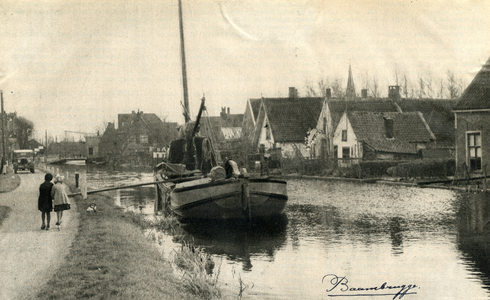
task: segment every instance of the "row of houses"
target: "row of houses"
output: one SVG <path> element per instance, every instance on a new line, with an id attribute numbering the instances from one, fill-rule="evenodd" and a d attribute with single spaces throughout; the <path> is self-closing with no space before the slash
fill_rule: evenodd
<path id="1" fill-rule="evenodd" d="M 244 114 L 231 114 L 229 108 L 223 107 L 219 116 L 204 116 L 201 120 L 200 134 L 210 138 L 223 157 L 236 155 L 240 152 L 251 153 L 279 153 L 280 158 L 316 158 L 331 159 L 341 165 L 355 164 L 365 160 L 401 160 L 427 158 L 455 158 L 458 165 L 464 164 L 474 171 L 481 170 L 485 162 L 484 158 L 490 153 L 490 143 L 488 139 L 490 103 L 490 86 L 489 59 L 459 99 L 409 99 L 400 97 L 400 86 L 389 86 L 387 98 L 370 98 L 364 88 L 360 97 L 356 95 L 350 67 L 348 83 L 344 99 L 332 97 L 330 88 L 325 91 L 325 97 L 300 97 L 296 88 L 290 86 L 288 97 L 247 99 Z M 117 130 L 114 123 L 109 123 L 102 136 L 86 137 L 87 158 L 101 157 L 138 164 L 146 164 L 157 153 L 164 153 L 171 140 L 178 136 L 178 123 L 164 123 L 153 113 L 133 112 L 129 114 L 119 114 Z"/>
<path id="2" fill-rule="evenodd" d="M 354 159 L 403 159 L 437 156 L 451 156 L 454 149 L 454 117 L 451 108 L 456 104 L 456 100 L 438 99 L 401 99 L 398 86 L 390 86 L 388 99 L 363 98 L 337 99 L 329 97 L 331 91 L 327 89 L 325 98 L 298 98 L 296 88 L 290 88 L 289 98 L 271 98 L 249 99 L 244 118 L 244 131 L 252 132 L 251 141 L 257 148 L 264 148 L 265 150 L 280 149 L 282 157 L 333 158 Z"/>
<path id="3" fill-rule="evenodd" d="M 288 98 L 264 98 L 248 100 L 243 121 L 243 132 L 254 132 L 248 136 L 255 149 L 279 150 L 282 157 L 331 158 L 338 161 L 339 165 L 357 163 L 362 160 L 393 160 L 431 158 L 455 158 L 457 166 L 473 172 L 479 172 L 486 169 L 486 159 L 490 154 L 490 58 L 481 69 L 459 99 L 401 99 L 399 86 L 389 86 L 388 97 L 383 99 L 367 98 L 367 90 L 361 90 L 361 97 L 356 97 L 350 70 L 345 99 L 336 99 L 330 96 L 332 92 L 327 88 L 326 97 L 315 98 L 299 97 L 296 88 L 290 87 Z"/>

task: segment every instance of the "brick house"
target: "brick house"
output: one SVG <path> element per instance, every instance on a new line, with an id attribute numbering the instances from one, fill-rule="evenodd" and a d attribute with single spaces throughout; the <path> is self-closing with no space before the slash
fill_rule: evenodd
<path id="1" fill-rule="evenodd" d="M 453 110 L 455 117 L 455 130 L 456 165 L 457 169 L 466 168 L 471 172 L 480 173 L 489 164 L 490 150 L 490 59 L 488 59 L 481 69 L 463 93 Z"/>
<path id="2" fill-rule="evenodd" d="M 162 148 L 168 147 L 171 140 L 176 138 L 178 134 L 177 123 L 165 123 L 153 113 L 133 112 L 130 114 L 118 114 L 118 128 L 116 129 L 113 123 L 108 123 L 105 131 L 100 140 L 99 147 L 100 156 L 104 156 L 115 162 L 122 163 L 128 163 L 134 165 L 149 165 L 153 156 L 153 152 L 157 152 Z"/>

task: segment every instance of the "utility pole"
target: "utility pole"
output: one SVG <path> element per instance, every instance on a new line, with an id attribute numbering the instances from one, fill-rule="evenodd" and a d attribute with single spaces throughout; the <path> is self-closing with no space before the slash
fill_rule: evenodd
<path id="1" fill-rule="evenodd" d="M 46 157 L 48 145 L 47 132 L 47 130 L 45 130 L 45 145 L 46 143 L 44 151 L 44 156 Z"/>
<path id="2" fill-rule="evenodd" d="M 4 107 L 3 96 L 3 92 L 4 91 L 0 90 L 1 109 L 1 115 L 2 121 L 1 119 L 2 127 L 2 141 L 3 157 L 2 162 L 3 164 L 3 159 L 6 159 L 5 135 L 5 131 L 4 112 Z"/>

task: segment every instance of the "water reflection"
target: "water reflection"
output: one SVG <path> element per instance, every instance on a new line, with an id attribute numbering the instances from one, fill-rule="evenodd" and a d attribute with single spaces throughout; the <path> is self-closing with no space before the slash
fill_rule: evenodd
<path id="1" fill-rule="evenodd" d="M 196 245 L 204 248 L 210 254 L 226 257 L 229 260 L 242 263 L 242 271 L 251 271 L 253 267 L 252 258 L 254 256 L 266 257 L 269 262 L 274 261 L 274 256 L 277 250 L 285 244 L 286 240 L 286 227 L 288 223 L 287 216 L 283 215 L 277 217 L 264 220 L 257 220 L 251 224 L 232 221 L 214 221 L 204 220 L 188 223 L 183 227 L 185 232 L 182 241 L 187 243 L 192 242 Z"/>
<path id="2" fill-rule="evenodd" d="M 474 193 L 460 194 L 460 208 L 457 215 L 458 223 L 458 248 L 462 253 L 462 262 L 471 272 L 470 278 L 480 280 L 484 283 L 484 287 L 490 291 L 490 194 L 482 193 L 472 194 Z"/>
<path id="3" fill-rule="evenodd" d="M 400 217 L 392 217 L 390 220 L 389 224 L 389 228 L 392 248 L 392 253 L 395 255 L 399 255 L 403 254 L 403 230 L 404 232 L 403 219 Z"/>
<path id="4" fill-rule="evenodd" d="M 221 261 L 221 279 L 230 287 L 237 279 L 230 274 L 238 268 L 245 282 L 254 284 L 254 288 L 248 291 L 244 298 L 269 299 L 324 299 L 329 298 L 320 279 L 326 274 L 335 274 L 347 276 L 355 286 L 375 286 L 387 281 L 393 284 L 414 283 L 421 287 L 418 293 L 418 299 L 487 299 L 490 291 L 490 224 L 486 224 L 490 218 L 490 196 L 483 194 L 465 194 L 458 196 L 453 191 L 394 186 L 298 180 L 289 180 L 288 185 L 289 201 L 283 218 L 273 222 L 248 226 L 241 224 L 214 222 L 186 224 L 183 231 L 173 236 L 156 235 L 156 244 L 173 247 L 177 243 L 192 242 L 201 247 L 215 259 L 217 264 Z M 122 190 L 113 194 L 117 205 L 151 215 L 154 191 L 150 186 L 139 189 Z M 126 172 L 116 173 L 99 170 L 88 172 L 92 188 L 151 181 L 151 174 Z M 173 250 L 162 247 L 167 255 Z"/>

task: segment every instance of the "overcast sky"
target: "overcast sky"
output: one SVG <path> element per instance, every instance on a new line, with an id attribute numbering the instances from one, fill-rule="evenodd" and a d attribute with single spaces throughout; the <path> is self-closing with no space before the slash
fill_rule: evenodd
<path id="1" fill-rule="evenodd" d="M 345 87 L 350 62 L 358 94 L 363 86 L 366 75 L 378 78 L 382 97 L 387 95 L 388 85 L 395 85 L 395 69 L 399 77 L 406 75 L 414 82 L 421 76 L 444 78 L 447 70 L 451 70 L 468 84 L 482 65 L 490 56 L 490 1 L 431 0 L 427 1 L 313 1 L 291 0 L 267 1 L 245 0 L 235 1 L 183 0 L 191 113 L 194 119 L 201 97 L 205 95 L 209 115 L 218 115 L 222 106 L 231 107 L 231 113 L 244 113 L 247 98 L 287 96 L 289 86 L 295 86 L 303 96 L 306 81 L 314 82 L 321 78 L 342 78 Z M 17 1 L 1 0 L 0 5 L 1 19 L 0 34 L 0 87 L 3 91 L 6 112 L 15 112 L 35 122 L 36 137 L 44 138 L 44 131 L 62 138 L 65 131 L 94 132 L 105 123 L 116 121 L 118 113 L 128 113 L 138 110 L 155 114 L 170 121 L 182 123 L 182 86 L 179 49 L 177 1 L 136 0 L 120 1 Z"/>

